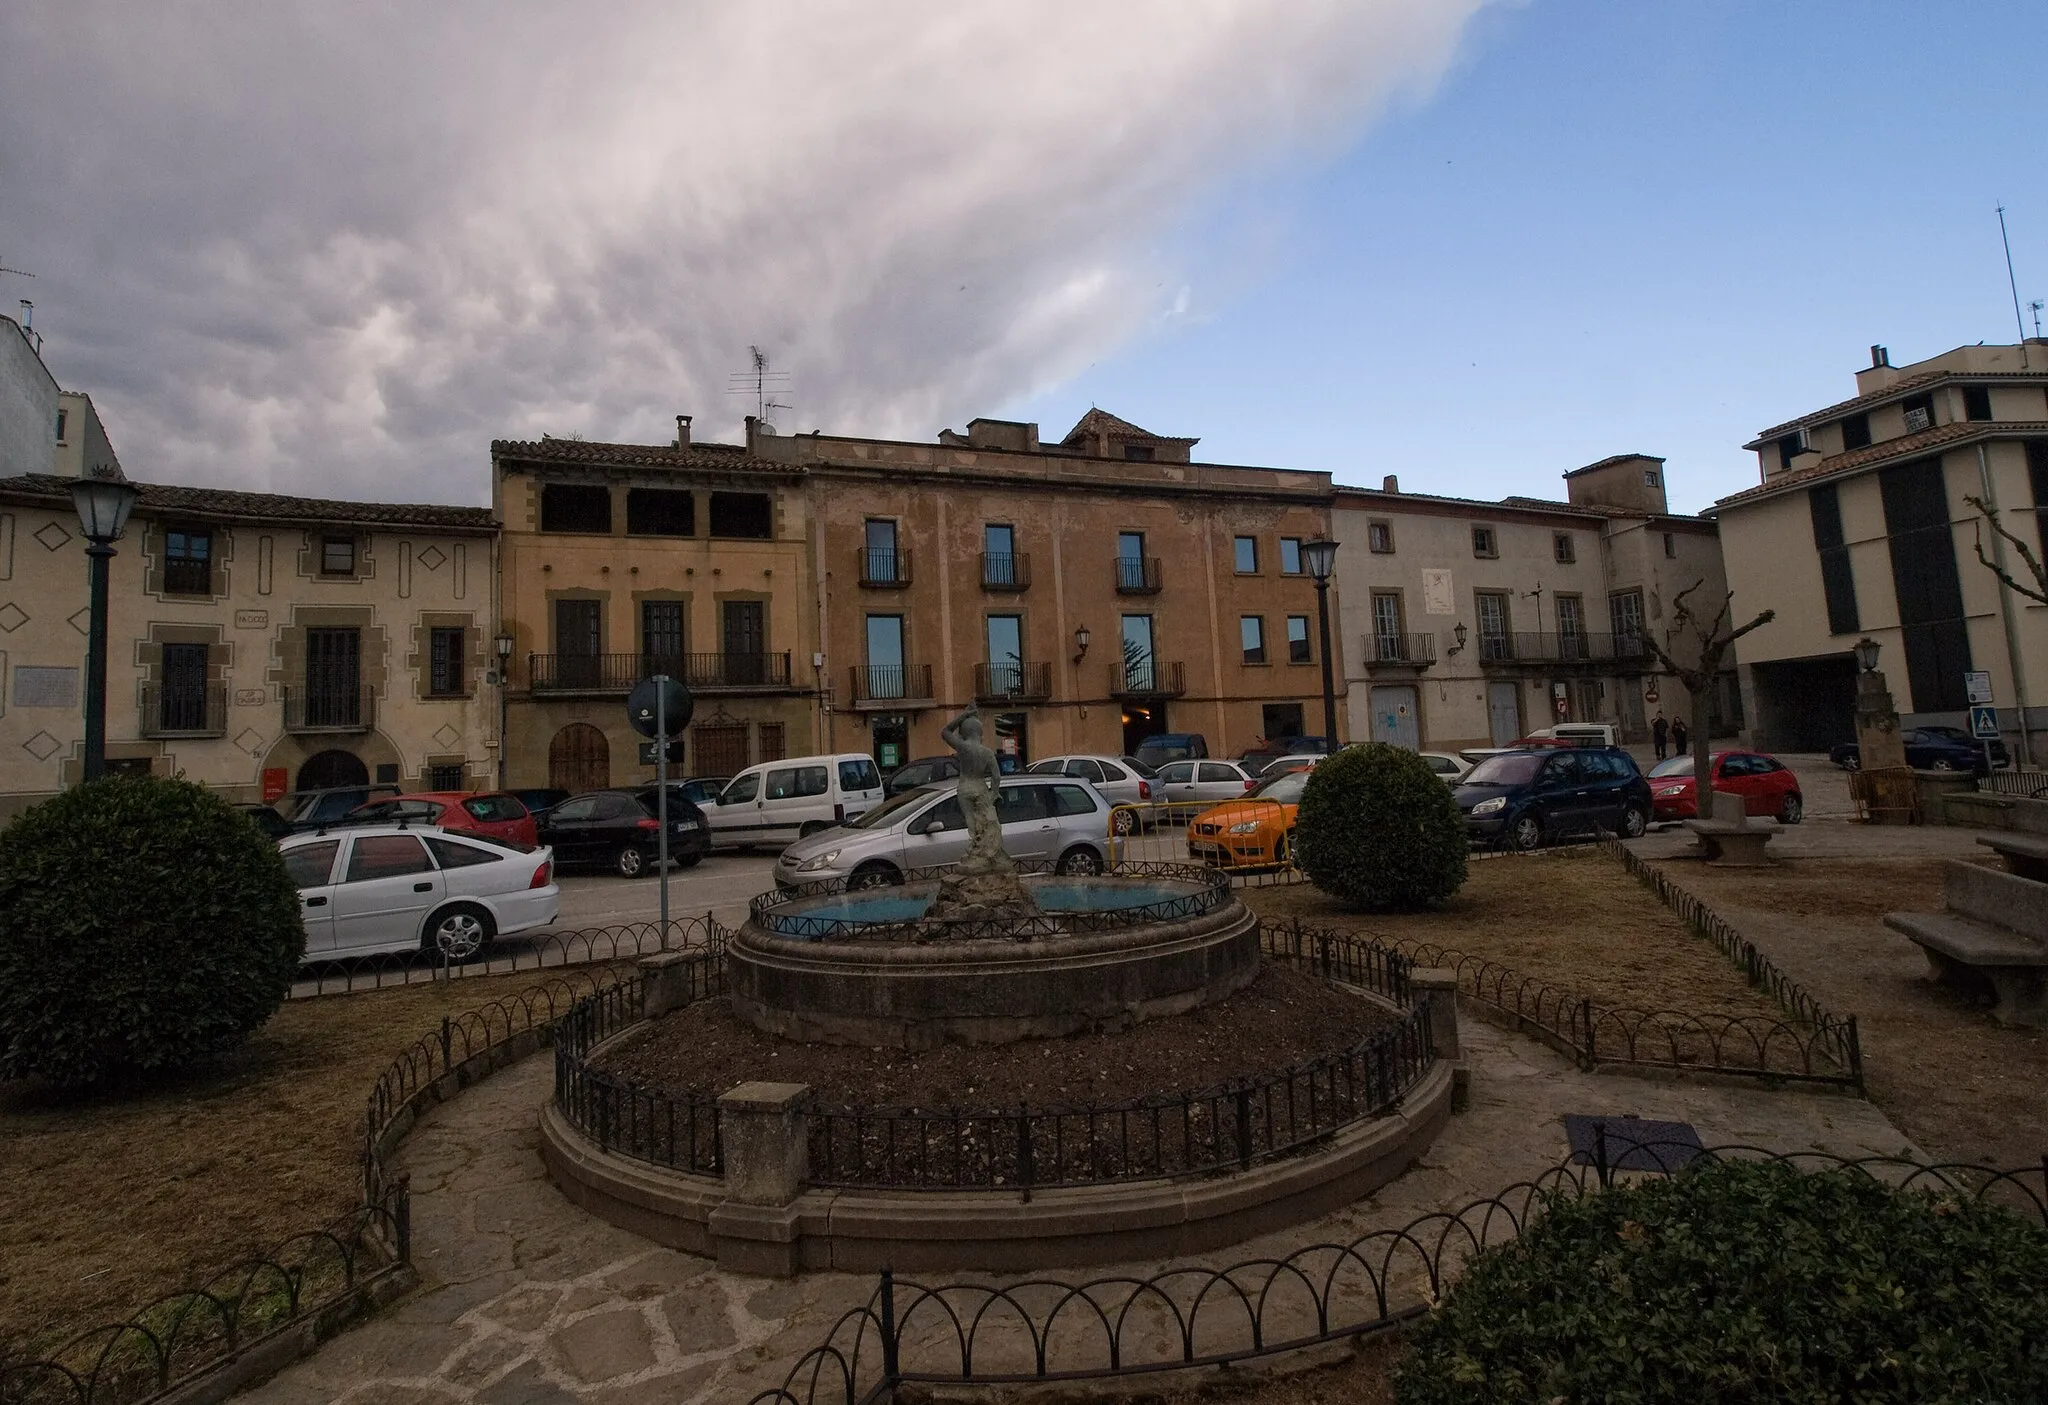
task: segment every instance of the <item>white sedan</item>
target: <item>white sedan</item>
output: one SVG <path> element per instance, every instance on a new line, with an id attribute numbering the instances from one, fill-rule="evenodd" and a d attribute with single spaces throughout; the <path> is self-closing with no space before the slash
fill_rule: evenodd
<path id="1" fill-rule="evenodd" d="M 1171 762 L 1158 769 L 1159 786 L 1167 805 L 1179 807 L 1198 805 L 1205 807 L 1218 802 L 1240 798 L 1258 782 L 1236 761 L 1201 759 Z"/>
<path id="2" fill-rule="evenodd" d="M 371 954 L 422 950 L 459 961 L 473 958 L 494 938 L 544 926 L 555 921 L 560 901 L 551 848 L 525 850 L 470 835 L 424 827 L 386 824 L 296 835 L 280 842 L 280 852 L 299 893 L 308 962 Z"/>
<path id="3" fill-rule="evenodd" d="M 1458 755 L 1424 752 L 1422 758 L 1434 772 L 1449 784 L 1455 785 L 1473 769 L 1473 763 Z"/>

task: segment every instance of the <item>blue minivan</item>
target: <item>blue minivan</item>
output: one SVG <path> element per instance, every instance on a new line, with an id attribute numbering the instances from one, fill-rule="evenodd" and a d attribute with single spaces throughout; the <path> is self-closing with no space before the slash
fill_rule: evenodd
<path id="1" fill-rule="evenodd" d="M 1644 833 L 1652 813 L 1651 789 L 1628 752 L 1620 748 L 1575 746 L 1508 750 L 1484 758 L 1452 791 L 1474 842 L 1528 850 L 1565 835 L 1605 831 L 1633 839 Z"/>

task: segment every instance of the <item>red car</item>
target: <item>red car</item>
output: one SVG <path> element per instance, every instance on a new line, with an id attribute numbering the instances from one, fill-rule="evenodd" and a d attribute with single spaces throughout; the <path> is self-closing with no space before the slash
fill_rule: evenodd
<path id="1" fill-rule="evenodd" d="M 407 821 L 536 847 L 539 841 L 536 821 L 521 800 L 507 793 L 422 792 L 369 802 L 350 811 L 347 817 L 349 823 Z"/>
<path id="2" fill-rule="evenodd" d="M 1803 799 L 1795 773 L 1771 756 L 1748 752 L 1726 752 L 1710 755 L 1713 790 L 1743 795 L 1748 815 L 1774 818 L 1785 824 L 1797 824 L 1803 816 Z M 1697 816 L 1693 757 L 1689 754 L 1670 758 L 1654 767 L 1648 775 L 1656 821 L 1688 820 Z"/>

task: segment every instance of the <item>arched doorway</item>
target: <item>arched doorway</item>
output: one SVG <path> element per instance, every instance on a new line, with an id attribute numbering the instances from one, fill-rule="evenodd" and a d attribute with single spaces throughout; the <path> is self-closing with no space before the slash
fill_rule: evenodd
<path id="1" fill-rule="evenodd" d="M 609 787 L 610 779 L 608 742 L 602 730 L 588 723 L 572 723 L 562 728 L 551 741 L 549 752 L 549 785 L 574 792 Z"/>
<path id="2" fill-rule="evenodd" d="M 299 768 L 296 788 L 301 791 L 339 787 L 366 786 L 369 782 L 369 772 L 364 762 L 352 752 L 336 749 L 316 753 Z"/>

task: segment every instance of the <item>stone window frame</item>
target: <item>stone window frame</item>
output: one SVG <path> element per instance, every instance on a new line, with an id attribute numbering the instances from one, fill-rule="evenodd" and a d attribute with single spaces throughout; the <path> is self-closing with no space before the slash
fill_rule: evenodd
<path id="1" fill-rule="evenodd" d="M 1471 525 L 1471 534 L 1473 554 L 1476 559 L 1494 560 L 1500 557 L 1500 543 L 1497 527 L 1490 524 L 1476 524 Z"/>
<path id="2" fill-rule="evenodd" d="M 272 659 L 264 681 L 280 687 L 303 687 L 306 673 L 306 636 L 309 629 L 357 629 L 359 637 L 358 685 L 379 697 L 388 697 L 392 649 L 388 631 L 377 619 L 374 607 L 367 605 L 297 605 L 274 637 Z"/>
<path id="3" fill-rule="evenodd" d="M 233 532 L 224 524 L 191 519 L 152 519 L 145 522 L 140 547 L 143 566 L 145 592 L 154 598 L 167 603 L 226 599 L 232 591 Z M 204 593 L 166 590 L 169 531 L 205 531 L 210 535 L 208 589 Z"/>
<path id="4" fill-rule="evenodd" d="M 376 568 L 372 533 L 341 527 L 324 527 L 305 531 L 297 554 L 296 571 L 301 578 L 328 584 L 359 583 L 375 579 Z M 348 538 L 353 544 L 353 570 L 349 573 L 328 573 L 323 570 L 325 544 L 327 539 Z"/>
<path id="5" fill-rule="evenodd" d="M 414 679 L 415 695 L 419 700 L 435 702 L 459 701 L 476 698 L 482 676 L 495 666 L 491 642 L 480 629 L 474 612 L 443 611 L 419 613 L 411 630 L 410 649 L 403 663 Z M 432 634 L 438 628 L 459 628 L 465 631 L 462 659 L 462 689 L 456 692 L 440 693 L 431 690 Z"/>
<path id="6" fill-rule="evenodd" d="M 599 604 L 598 655 L 614 652 L 612 594 L 608 589 L 572 587 L 546 590 L 543 599 L 546 652 L 551 656 L 559 658 L 563 652 L 558 632 L 558 613 L 555 607 L 558 601 L 595 601 Z"/>
<path id="7" fill-rule="evenodd" d="M 650 658 L 645 631 L 645 616 L 644 605 L 648 602 L 675 603 L 680 606 L 683 630 L 681 655 L 687 658 L 697 640 L 697 632 L 692 615 L 695 592 L 666 588 L 631 591 L 633 649 L 642 659 Z M 722 619 L 718 633 L 722 644 Z"/>

